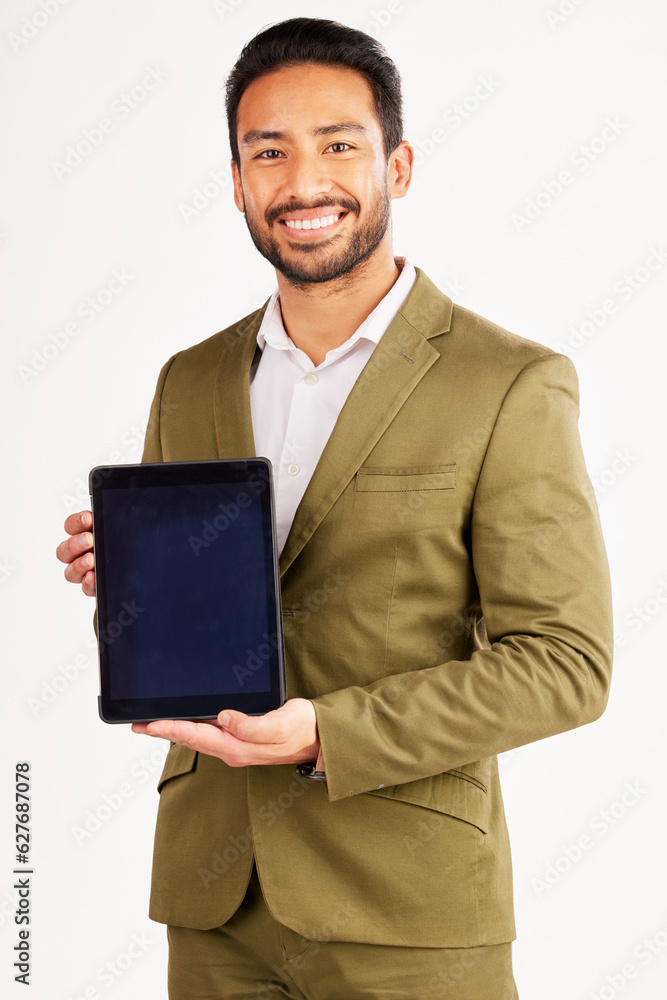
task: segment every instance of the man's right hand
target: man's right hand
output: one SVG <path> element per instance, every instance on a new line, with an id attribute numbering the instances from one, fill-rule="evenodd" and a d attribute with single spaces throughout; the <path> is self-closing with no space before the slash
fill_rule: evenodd
<path id="1" fill-rule="evenodd" d="M 56 556 L 62 562 L 67 564 L 63 574 L 68 581 L 76 584 L 80 583 L 83 591 L 87 596 L 95 596 L 95 578 L 93 570 L 94 562 L 93 552 L 92 511 L 83 511 L 71 515 L 64 521 L 64 529 L 71 537 L 60 543 L 56 550 Z"/>

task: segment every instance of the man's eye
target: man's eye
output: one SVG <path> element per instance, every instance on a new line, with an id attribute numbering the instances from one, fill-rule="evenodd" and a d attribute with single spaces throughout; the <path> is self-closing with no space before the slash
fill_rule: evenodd
<path id="1" fill-rule="evenodd" d="M 351 148 L 349 144 L 345 142 L 337 142 L 331 144 L 328 148 L 336 152 L 341 151 L 345 151 Z"/>
<path id="2" fill-rule="evenodd" d="M 268 149 L 270 150 L 265 150 L 260 153 L 257 158 L 261 158 L 272 159 L 276 158 L 282 155 L 279 150 L 273 149 Z"/>

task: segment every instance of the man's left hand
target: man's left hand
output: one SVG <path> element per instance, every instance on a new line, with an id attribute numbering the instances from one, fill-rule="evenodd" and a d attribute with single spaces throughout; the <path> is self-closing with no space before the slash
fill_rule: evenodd
<path id="1" fill-rule="evenodd" d="M 153 722 L 132 724 L 132 731 L 166 739 L 220 759 L 233 768 L 257 764 L 276 764 L 301 763 L 316 760 L 320 748 L 314 704 L 306 699 L 294 698 L 288 700 L 278 709 L 261 716 L 249 716 L 234 710 L 222 710 L 216 719 L 199 722 L 179 720 L 164 720 Z"/>

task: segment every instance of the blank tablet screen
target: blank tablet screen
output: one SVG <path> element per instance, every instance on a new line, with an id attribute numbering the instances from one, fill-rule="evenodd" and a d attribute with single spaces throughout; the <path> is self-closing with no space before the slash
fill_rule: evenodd
<path id="1" fill-rule="evenodd" d="M 282 704 L 282 643 L 276 549 L 274 539 L 270 468 L 266 459 L 243 462 L 191 462 L 98 468 L 91 473 L 91 493 L 93 500 L 101 680 L 101 715 L 107 721 L 140 721 L 148 718 L 213 717 L 226 706 L 255 714 Z"/>

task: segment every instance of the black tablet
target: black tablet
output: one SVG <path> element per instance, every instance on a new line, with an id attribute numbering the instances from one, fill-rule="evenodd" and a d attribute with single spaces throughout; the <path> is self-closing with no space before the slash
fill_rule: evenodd
<path id="1" fill-rule="evenodd" d="M 279 575 L 271 465 L 266 458 L 227 460 L 102 466 L 92 469 L 89 481 L 92 500 L 100 680 L 99 714 L 106 723 L 142 722 L 160 719 L 211 719 L 226 707 L 254 715 L 278 708 L 286 698 Z"/>

